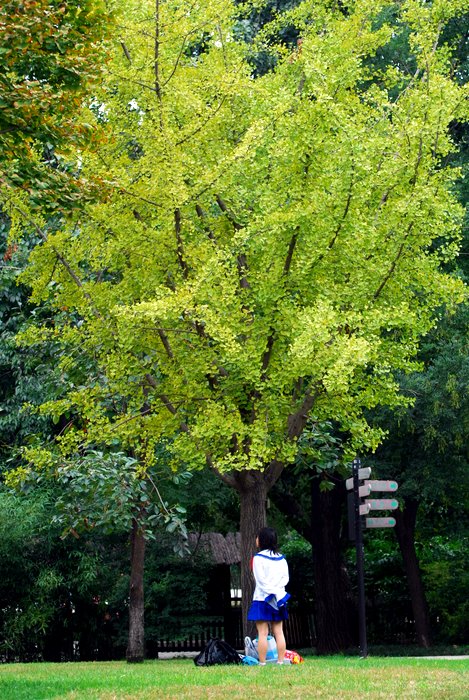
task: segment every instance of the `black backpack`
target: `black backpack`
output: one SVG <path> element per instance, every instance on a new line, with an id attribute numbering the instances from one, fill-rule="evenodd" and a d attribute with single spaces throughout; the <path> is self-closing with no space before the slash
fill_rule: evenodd
<path id="1" fill-rule="evenodd" d="M 208 641 L 205 647 L 194 660 L 195 666 L 200 666 L 222 664 L 239 664 L 241 660 L 240 656 L 233 647 L 223 640 L 217 638 L 213 638 Z"/>

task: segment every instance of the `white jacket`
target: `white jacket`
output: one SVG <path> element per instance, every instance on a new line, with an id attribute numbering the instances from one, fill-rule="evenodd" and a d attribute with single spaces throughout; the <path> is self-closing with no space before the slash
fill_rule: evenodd
<path id="1" fill-rule="evenodd" d="M 253 601 L 262 601 L 267 602 L 273 607 L 277 609 L 286 603 L 290 596 L 285 590 L 289 577 L 288 565 L 283 555 L 274 553 L 268 550 L 263 550 L 253 556 L 253 569 L 256 585 L 253 597 Z"/>

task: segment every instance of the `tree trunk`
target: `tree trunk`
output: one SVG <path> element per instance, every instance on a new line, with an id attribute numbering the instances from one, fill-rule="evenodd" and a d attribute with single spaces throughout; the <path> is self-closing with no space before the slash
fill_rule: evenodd
<path id="1" fill-rule="evenodd" d="M 129 632 L 126 656 L 128 662 L 142 662 L 144 659 L 144 571 L 145 541 L 144 534 L 139 525 L 137 519 L 133 519 L 131 538 L 131 569 L 129 599 Z"/>
<path id="2" fill-rule="evenodd" d="M 350 596 L 347 595 L 347 577 L 341 554 L 342 505 L 345 499 L 345 488 L 343 483 L 337 483 L 331 491 L 320 491 L 320 479 L 314 477 L 311 481 L 311 526 L 313 553 L 313 564 L 315 587 L 315 617 L 317 640 L 317 653 L 322 654 L 335 653 L 349 648 L 352 644 L 351 621 L 352 610 Z"/>
<path id="3" fill-rule="evenodd" d="M 254 590 L 254 580 L 251 568 L 251 559 L 256 551 L 256 537 L 260 529 L 266 526 L 266 509 L 267 489 L 264 472 L 252 471 L 241 471 L 234 475 L 240 500 L 241 565 L 242 612 L 243 620 L 243 635 L 253 635 L 254 625 L 247 622 L 247 613 L 251 603 Z"/>
<path id="4" fill-rule="evenodd" d="M 423 647 L 428 648 L 431 644 L 430 618 L 417 555 L 415 547 L 415 530 L 416 520 L 419 503 L 412 499 L 404 499 L 404 510 L 396 510 L 396 525 L 395 529 L 407 577 L 413 613 L 418 644 Z"/>
<path id="5" fill-rule="evenodd" d="M 252 598 L 254 587 L 254 581 L 251 569 L 251 559 L 255 551 L 255 540 L 260 529 L 267 525 L 266 506 L 267 495 L 281 475 L 284 468 L 284 463 L 274 459 L 262 470 L 241 470 L 223 474 L 217 471 L 219 477 L 227 484 L 238 492 L 240 500 L 241 569 L 243 633 L 251 636 L 253 625 L 248 623 L 246 617 Z M 288 416 L 286 439 L 293 440 L 299 437 L 304 429 L 310 412 L 315 402 L 316 396 L 308 391 L 295 412 Z M 272 346 L 270 342 L 263 359 L 263 370 L 267 370 Z M 270 339 L 273 343 L 274 335 Z"/>

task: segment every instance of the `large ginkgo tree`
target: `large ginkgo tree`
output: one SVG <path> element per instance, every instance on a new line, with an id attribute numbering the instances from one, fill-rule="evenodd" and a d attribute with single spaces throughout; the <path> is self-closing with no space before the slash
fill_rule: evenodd
<path id="1" fill-rule="evenodd" d="M 98 374 L 43 410 L 82 416 L 61 438 L 61 451 L 70 454 L 87 444 L 118 444 L 137 455 L 142 473 L 151 466 L 157 442 L 170 436 L 174 465 L 209 466 L 239 493 L 241 508 L 243 610 L 253 589 L 248 563 L 258 529 L 266 523 L 266 494 L 292 459 L 308 418 L 334 420 L 349 437 L 353 451 L 375 449 L 382 434 L 368 426 L 363 411 L 379 404 L 394 405 L 400 400 L 393 372 L 412 370 L 419 339 L 465 293 L 462 284 L 442 271 L 442 264 L 456 254 L 461 211 L 450 191 L 457 172 L 445 166 L 445 156 L 453 149 L 447 126 L 464 112 L 464 91 L 450 75 L 450 47 L 440 45 L 439 36 L 446 23 L 465 8 L 458 0 L 432 2 L 369 0 L 335 3 L 308 0 L 272 18 L 249 45 L 238 39 L 241 13 L 251 11 L 254 3 L 129 0 L 121 3 L 114 53 L 94 109 L 112 137 L 95 155 L 83 155 L 82 170 L 105 180 L 111 194 L 102 202 L 90 205 L 35 250 L 25 279 L 32 287 L 34 300 L 48 298 L 73 312 L 66 326 L 52 331 L 95 359 Z M 397 30 L 410 45 L 406 65 L 373 62 Z M 262 49 L 271 52 L 273 69 L 258 78 L 249 58 Z M 290 49 L 279 40 L 283 27 L 297 27 L 298 45 Z M 27 458 L 40 462 L 42 454 L 29 452 Z"/>

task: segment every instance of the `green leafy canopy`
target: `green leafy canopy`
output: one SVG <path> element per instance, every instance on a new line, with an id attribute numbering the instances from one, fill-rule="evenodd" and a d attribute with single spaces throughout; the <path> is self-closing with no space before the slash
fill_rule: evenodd
<path id="1" fill-rule="evenodd" d="M 34 252 L 24 281 L 31 285 L 34 301 L 47 299 L 80 315 L 54 331 L 94 359 L 98 371 L 93 380 L 71 388 L 63 403 L 43 410 L 71 410 L 86 419 L 86 435 L 79 422 L 61 437 L 62 451 L 71 453 L 84 443 L 106 445 L 116 438 L 124 451 L 134 447 L 144 463 L 151 464 L 154 447 L 163 436 L 172 436 L 175 460 L 194 467 L 209 463 L 220 471 L 262 469 L 292 461 L 308 416 L 334 421 L 351 436 L 352 449 L 375 448 L 383 433 L 368 426 L 363 411 L 379 404 L 395 405 L 400 400 L 393 372 L 414 370 L 419 338 L 433 326 L 445 305 L 449 308 L 465 297 L 464 285 L 441 268 L 457 251 L 462 210 L 450 192 L 458 172 L 444 163 L 454 148 L 448 129 L 453 119 L 464 119 L 466 89 L 452 80 L 448 47 L 438 44 L 442 28 L 465 8 L 456 0 L 426 4 L 409 0 L 397 6 L 381 0 L 349 2 L 346 12 L 326 2 L 302 2 L 283 18 L 277 15 L 257 36 L 276 56 L 276 69 L 253 79 L 248 45 L 234 38 L 239 6 L 220 0 L 206 0 L 203 4 L 135 1 L 115 4 L 120 32 L 97 99 L 104 106 L 110 139 L 95 152 L 84 156 L 83 171 L 112 183 L 112 197 L 88 206 L 72 223 L 49 235 Z M 410 75 L 405 66 L 376 67 L 366 60 L 388 44 L 395 32 L 407 33 L 414 70 Z M 294 19 L 302 38 L 293 49 L 274 39 L 281 25 Z M 391 5 L 401 20 L 390 27 L 381 17 Z"/>

